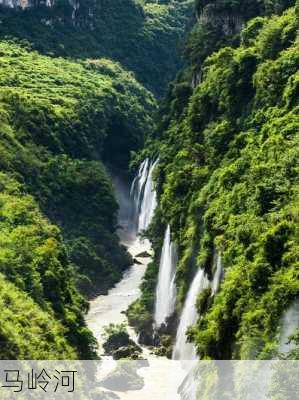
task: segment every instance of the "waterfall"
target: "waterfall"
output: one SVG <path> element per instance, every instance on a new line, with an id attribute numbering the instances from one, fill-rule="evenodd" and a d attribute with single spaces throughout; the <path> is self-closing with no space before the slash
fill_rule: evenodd
<path id="1" fill-rule="evenodd" d="M 298 297 L 285 312 L 282 317 L 281 321 L 279 346 L 278 351 L 281 353 L 286 353 L 294 349 L 297 346 L 293 343 L 289 343 L 289 337 L 293 334 L 295 334 L 296 330 L 299 329 L 299 301 Z"/>
<path id="2" fill-rule="evenodd" d="M 148 173 L 144 190 L 143 198 L 141 204 L 139 217 L 138 222 L 138 232 L 142 232 L 142 231 L 147 229 L 152 219 L 157 204 L 156 193 L 153 182 L 152 175 L 155 168 L 159 160 L 157 160 L 150 164 L 149 167 Z"/>
<path id="3" fill-rule="evenodd" d="M 168 224 L 165 234 L 163 246 L 161 255 L 158 279 L 158 282 L 156 290 L 156 298 L 154 319 L 157 327 L 161 326 L 174 311 L 175 309 L 176 293 L 175 276 L 177 260 L 177 254 L 175 246 L 171 241 L 170 227 Z"/>
<path id="4" fill-rule="evenodd" d="M 141 232 L 147 229 L 149 225 L 154 214 L 154 211 L 157 204 L 156 195 L 156 190 L 155 192 L 152 176 L 154 169 L 159 161 L 151 162 L 147 157 L 141 164 L 137 174 L 133 181 L 131 186 L 130 195 L 133 200 L 134 206 L 134 211 L 133 220 L 137 230 L 137 232 Z"/>
<path id="5" fill-rule="evenodd" d="M 147 178 L 148 166 L 149 160 L 145 159 L 141 164 L 139 168 L 138 172 L 132 183 L 130 191 L 130 196 L 133 200 L 134 206 L 134 224 L 135 222 L 138 226 L 138 220 L 140 209 L 140 202 L 143 194 L 144 188 Z"/>
<path id="6" fill-rule="evenodd" d="M 218 292 L 223 275 L 223 269 L 221 257 L 219 254 L 216 254 L 216 270 L 214 274 L 212 283 L 211 287 L 212 291 L 212 295 L 214 295 Z"/>
<path id="7" fill-rule="evenodd" d="M 187 341 L 187 335 L 186 335 L 188 328 L 196 323 L 197 317 L 196 303 L 198 295 L 201 291 L 209 286 L 209 282 L 203 270 L 199 269 L 192 283 L 186 298 L 181 317 L 176 337 L 176 340 L 173 352 L 173 359 L 180 360 L 192 360 L 196 359 L 196 351 L 195 346 Z"/>
<path id="8" fill-rule="evenodd" d="M 181 400 L 196 400 L 196 397 L 199 384 L 199 378 L 197 369 L 198 367 L 197 362 L 193 360 L 192 362 L 188 363 L 188 372 L 184 380 L 178 389 L 178 391 Z"/>

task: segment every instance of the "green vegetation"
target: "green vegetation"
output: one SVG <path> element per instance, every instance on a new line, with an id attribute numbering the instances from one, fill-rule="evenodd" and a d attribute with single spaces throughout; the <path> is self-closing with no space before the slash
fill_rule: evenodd
<path id="1" fill-rule="evenodd" d="M 105 341 L 103 345 L 106 354 L 113 356 L 113 358 L 117 360 L 122 359 L 137 359 L 141 356 L 142 350 L 130 337 L 127 330 L 127 326 L 124 324 L 115 325 L 117 324 L 111 324 L 106 326 L 104 332 L 104 339 Z"/>
<path id="2" fill-rule="evenodd" d="M 298 9 L 291 0 L 240 1 L 233 0 L 197 1 L 198 19 L 189 37 L 185 52 L 188 64 L 177 76 L 160 108 L 160 116 L 157 130 L 152 118 L 157 109 L 153 95 L 138 82 L 135 77 L 159 97 L 180 64 L 177 47 L 184 35 L 186 22 L 190 15 L 190 1 L 101 0 L 82 3 L 76 12 L 63 0 L 51 8 L 40 6 L 22 11 L 1 8 L 0 31 L 0 303 L 0 358 L 95 358 L 95 341 L 83 320 L 89 305 L 82 295 L 94 296 L 117 281 L 132 261 L 116 235 L 118 207 L 103 162 L 126 171 L 134 153 L 133 166 L 144 154 L 159 156 L 156 181 L 159 205 L 148 234 L 155 250 L 155 258 L 148 268 L 142 286 L 142 297 L 128 309 L 129 322 L 140 332 L 143 343 L 153 344 L 152 317 L 159 258 L 165 226 L 168 222 L 179 251 L 177 275 L 179 313 L 196 269 L 202 267 L 211 279 L 215 268 L 215 250 L 221 256 L 226 276 L 216 296 L 206 289 L 198 298 L 198 311 L 201 317 L 189 333 L 202 358 L 267 358 L 275 354 L 279 321 L 285 309 L 299 295 L 298 274 L 299 257 L 298 112 Z M 110 326 L 107 331 L 106 348 L 115 358 L 138 357 L 140 349 L 132 342 L 123 326 Z M 158 352 L 170 355 L 172 335 L 163 331 Z M 297 348 L 284 357 L 298 357 Z M 146 148 L 140 153 L 145 139 L 149 138 Z"/>
<path id="3" fill-rule="evenodd" d="M 11 317 L 0 327 L 1 345 L 0 358 L 13 357 L 24 358 L 94 358 L 95 341 L 85 325 L 83 316 L 89 306 L 76 289 L 89 295 L 105 290 L 120 278 L 122 271 L 130 265 L 131 260 L 116 235 L 118 206 L 115 200 L 111 183 L 100 160 L 109 161 L 122 168 L 127 168 L 131 150 L 138 150 L 143 143 L 144 135 L 152 129 L 151 114 L 155 108 L 155 102 L 151 94 L 135 81 L 133 76 L 118 65 L 106 59 L 77 62 L 43 56 L 23 46 L 4 40 L 0 44 L 0 157 L 1 173 L 0 180 L 1 246 L 0 271 L 2 280 L 9 281 L 11 299 L 1 290 L 0 301 L 6 303 L 7 315 L 15 315 L 15 322 Z M 28 328 L 28 339 L 22 338 L 23 330 Z M 20 307 L 23 297 L 27 312 Z M 35 341 L 40 341 L 40 346 L 35 346 Z"/>
<path id="4" fill-rule="evenodd" d="M 225 279 L 218 294 L 208 299 L 209 293 L 203 293 L 197 304 L 202 316 L 190 334 L 202 358 L 269 358 L 277 345 L 277 329 L 282 313 L 299 293 L 298 275 L 299 257 L 298 225 L 299 219 L 298 198 L 298 126 L 298 18 L 295 8 L 290 8 L 281 15 L 251 19 L 247 24 L 231 47 L 223 47 L 223 39 L 216 53 L 213 43 L 208 44 L 208 52 L 199 57 L 199 65 L 191 56 L 191 66 L 180 73 L 170 88 L 168 96 L 163 105 L 159 131 L 148 147 L 159 150 L 159 169 L 157 183 L 159 195 L 159 208 L 149 233 L 149 237 L 156 237 L 164 223 L 170 223 L 174 238 L 179 248 L 179 261 L 177 272 L 178 295 L 180 308 L 196 269 L 200 266 L 206 270 L 208 277 L 212 276 L 215 249 L 221 254 L 225 272 Z M 202 49 L 202 36 L 190 35 L 189 48 Z M 198 67 L 200 67 L 200 81 L 192 90 L 191 83 Z M 143 316 L 152 309 L 144 307 Z M 146 286 L 143 298 L 149 296 Z M 213 2 L 220 6 L 229 2 Z"/>
<path id="5" fill-rule="evenodd" d="M 183 41 L 186 21 L 191 15 L 191 1 L 163 1 L 115 0 L 82 1 L 75 11 L 68 1 L 63 0 L 50 7 L 37 3 L 25 10 L 1 7 L 0 26 L 0 202 L 1 224 L 0 237 L 1 246 L 0 271 L 1 287 L 10 289 L 0 291 L 0 303 L 5 304 L 6 310 L 0 325 L 0 358 L 94 358 L 96 343 L 85 325 L 84 318 L 88 305 L 82 295 L 92 296 L 105 291 L 120 278 L 122 273 L 131 263 L 130 257 L 116 235 L 118 206 L 115 199 L 112 186 L 102 162 L 127 171 L 132 151 L 136 152 L 143 146 L 144 140 L 154 129 L 152 117 L 156 109 L 156 102 L 152 94 L 137 82 L 133 74 L 156 94 L 161 95 L 180 64 L 179 55 L 179 43 Z"/>
<path id="6" fill-rule="evenodd" d="M 294 4 L 293 0 L 205 0 L 196 0 L 196 6 L 198 14 L 200 17 L 198 22 L 193 29 L 186 47 L 186 52 L 187 56 L 190 60 L 195 71 L 198 71 L 202 62 L 210 55 L 221 48 L 227 45 L 235 46 L 239 43 L 240 35 L 240 31 L 245 23 L 253 17 L 268 15 L 277 14 Z"/>
<path id="7" fill-rule="evenodd" d="M 21 185 L 1 172 L 0 179 L 0 284 L 1 322 L 0 326 L 1 358 L 46 358 L 58 358 L 93 357 L 95 343 L 90 333 L 85 326 L 82 313 L 87 309 L 87 302 L 80 296 L 75 288 L 75 282 L 74 271 L 68 260 L 65 248 L 58 228 L 50 224 L 42 215 L 33 198 L 24 192 Z"/>
<path id="8" fill-rule="evenodd" d="M 185 26 L 193 8 L 193 0 L 168 2 L 164 1 L 112 0 L 88 0 L 80 1 L 80 6 L 74 14 L 68 0 L 59 0 L 54 7 L 50 8 L 43 5 L 23 11 L 19 10 L 1 9 L 0 23 L 0 37 L 15 38 L 19 40 L 27 40 L 35 49 L 44 54 L 80 59 L 105 57 L 119 62 L 125 67 L 136 74 L 138 80 L 155 93 L 160 95 L 164 92 L 169 81 L 174 78 L 177 70 L 181 63 L 179 55 L 180 42 L 184 41 Z"/>
<path id="9" fill-rule="evenodd" d="M 3 139 L 1 143 L 1 160 L 2 168 L 17 175 L 20 180 L 24 181 L 28 190 L 38 198 L 40 206 L 50 219 L 63 229 L 72 261 L 78 266 L 81 272 L 87 272 L 92 280 L 91 285 L 99 286 L 96 275 L 97 271 L 101 271 L 99 279 L 105 278 L 104 283 L 109 285 L 128 264 L 130 260 L 118 246 L 118 240 L 115 234 L 117 205 L 113 197 L 112 187 L 100 162 L 96 161 L 100 157 L 123 167 L 127 165 L 130 150 L 138 149 L 142 145 L 145 132 L 152 128 L 150 114 L 154 108 L 154 99 L 134 79 L 131 74 L 107 60 L 89 61 L 78 63 L 41 56 L 11 43 L 0 42 L 1 86 Z M 126 145 L 118 139 L 118 135 L 126 141 Z"/>
<path id="10" fill-rule="evenodd" d="M 64 337 L 65 331 L 62 325 L 55 320 L 54 315 L 44 311 L 21 290 L 6 280 L 1 273 L 0 278 L 0 287 L 1 295 L 0 300 L 1 310 L 1 314 L 0 318 L 1 324 L 0 343 L 1 347 L 1 359 L 73 359 L 79 357 Z"/>
<path id="11" fill-rule="evenodd" d="M 150 344 L 153 333 L 152 324 L 153 326 L 153 320 L 152 315 L 154 311 L 155 295 L 155 290 L 157 283 L 158 268 L 159 264 L 152 261 L 148 266 L 141 286 L 141 297 L 131 304 L 127 312 L 127 316 L 130 323 L 136 330 L 140 334 L 144 337 L 144 340 L 141 339 L 141 341 L 149 342 Z"/>

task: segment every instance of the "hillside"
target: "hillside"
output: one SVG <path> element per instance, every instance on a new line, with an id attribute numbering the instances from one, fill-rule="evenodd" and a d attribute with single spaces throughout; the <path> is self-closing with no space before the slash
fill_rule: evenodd
<path id="1" fill-rule="evenodd" d="M 144 281 L 142 298 L 130 308 L 129 318 L 141 331 L 150 327 L 154 308 L 156 280 L 164 231 L 167 224 L 171 226 L 172 238 L 178 249 L 179 259 L 176 271 L 176 283 L 178 291 L 177 318 L 181 310 L 193 277 L 198 268 L 203 268 L 208 278 L 212 280 L 216 270 L 217 257 L 221 257 L 224 275 L 220 290 L 216 295 L 208 288 L 202 291 L 197 300 L 197 324 L 189 333 L 190 340 L 194 341 L 200 358 L 227 359 L 271 358 L 277 349 L 277 330 L 282 314 L 299 294 L 298 275 L 299 246 L 298 239 L 298 93 L 298 7 L 286 9 L 291 2 L 265 2 L 268 8 L 259 8 L 262 2 L 197 1 L 197 7 L 201 16 L 192 31 L 187 47 L 190 65 L 178 74 L 162 107 L 159 129 L 149 142 L 146 154 L 160 158 L 156 179 L 159 203 L 154 220 L 148 232 L 155 248 L 156 259 L 148 271 Z M 237 22 L 229 31 L 223 32 L 223 19 Z M 246 24 L 242 30 L 237 14 Z M 212 36 L 210 28 L 216 28 Z M 212 22 L 222 21 L 218 26 Z"/>
<path id="2" fill-rule="evenodd" d="M 104 309 L 99 311 L 88 328 L 85 320 L 90 300 L 107 292 L 118 281 L 133 263 L 139 279 L 143 279 L 140 298 L 136 300 L 140 281 L 127 282 L 108 305 L 108 322 L 112 318 L 115 304 L 121 321 L 125 318 L 123 305 L 136 294 L 127 314 L 129 321 L 136 329 L 143 344 L 153 345 L 159 355 L 173 357 L 181 322 L 185 323 L 182 346 L 188 346 L 185 331 L 200 359 L 267 359 L 277 357 L 282 318 L 298 297 L 299 236 L 298 131 L 299 3 L 291 0 L 198 0 L 194 1 L 164 0 L 66 0 L 40 1 L 0 0 L 0 304 L 4 310 L 0 317 L 0 358 L 33 359 L 95 359 Z M 117 236 L 119 204 L 107 169 L 129 179 L 139 164 L 130 199 L 126 197 L 129 187 L 124 189 L 124 201 L 136 244 L 140 244 L 135 229 L 150 239 L 155 254 L 148 266 L 135 258 L 148 258 L 147 250 L 130 254 Z M 157 324 L 156 307 L 158 296 L 161 304 L 168 303 Z M 194 315 L 189 322 L 183 318 L 186 302 Z M 297 350 L 279 357 L 298 357 Z M 191 290 L 195 301 L 187 301 Z M 164 265 L 168 274 L 160 273 Z"/>
<path id="3" fill-rule="evenodd" d="M 7 354 L 6 348 L 19 349 L 8 353 L 13 357 L 62 358 L 67 354 L 72 357 L 93 358 L 94 340 L 85 326 L 83 316 L 89 306 L 76 289 L 90 296 L 106 289 L 120 278 L 123 270 L 130 265 L 131 260 L 116 235 L 118 206 L 115 200 L 111 182 L 100 160 L 108 160 L 123 168 L 127 166 L 130 151 L 142 147 L 144 134 L 152 128 L 151 114 L 155 107 L 155 100 L 134 78 L 131 74 L 109 60 L 89 60 L 77 62 L 43 56 L 24 47 L 4 40 L 0 44 L 0 118 L 1 140 L 0 144 L 1 186 L 1 255 L 0 268 L 1 278 L 10 281 L 12 299 L 24 296 L 29 312 L 30 304 L 34 304 L 38 326 L 34 328 L 35 321 L 22 316 L 21 304 L 16 302 L 14 314 L 28 329 L 28 341 L 24 349 L 20 336 L 23 328 L 17 328 L 14 320 L 1 326 L 1 356 L 5 358 Z M 41 340 L 48 330 L 48 326 L 55 317 L 57 324 L 53 324 L 52 343 L 46 354 L 42 348 L 34 350 L 35 346 L 31 340 Z M 1 301 L 6 302 L 6 293 L 1 291 Z M 54 348 L 57 341 L 61 341 L 61 347 Z"/>
<path id="4" fill-rule="evenodd" d="M 0 37 L 7 37 L 29 42 L 33 48 L 44 54 L 80 59 L 105 57 L 119 62 L 126 68 L 136 74 L 137 79 L 141 82 L 150 90 L 160 96 L 165 92 L 168 82 L 175 77 L 176 72 L 182 64 L 180 54 L 184 41 L 186 26 L 192 15 L 193 5 L 192 0 L 162 1 L 116 0 L 78 1 L 76 6 L 67 0 L 53 1 L 51 7 L 47 7 L 41 2 L 28 2 L 27 7 L 23 11 L 20 7 L 10 8 L 2 7 L 0 18 Z"/>

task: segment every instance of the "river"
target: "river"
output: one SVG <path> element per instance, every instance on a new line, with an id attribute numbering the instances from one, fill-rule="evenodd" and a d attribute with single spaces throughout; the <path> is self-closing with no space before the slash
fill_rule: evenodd
<path id="1" fill-rule="evenodd" d="M 125 313 L 131 303 L 135 301 L 140 295 L 140 286 L 148 264 L 151 260 L 150 257 L 139 258 L 135 257 L 143 252 L 151 253 L 150 243 L 146 240 L 141 241 L 131 230 L 127 219 L 130 214 L 125 208 L 131 207 L 128 201 L 128 190 L 121 185 L 120 181 L 113 178 L 118 200 L 120 204 L 120 223 L 123 228 L 119 233 L 122 244 L 126 246 L 133 258 L 137 258 L 138 262 L 131 266 L 123 275 L 122 280 L 109 290 L 108 295 L 101 295 L 90 301 L 90 308 L 86 320 L 88 326 L 97 340 L 99 348 L 98 352 L 103 361 L 103 365 L 101 368 L 101 375 L 108 375 L 117 364 L 112 358 L 104 355 L 102 347 L 104 327 L 112 323 L 128 323 Z M 113 390 L 120 400 L 179 400 L 180 398 L 177 392 L 179 383 L 183 381 L 185 374 L 179 362 L 175 362 L 162 357 L 158 357 L 152 354 L 149 348 L 142 346 L 143 358 L 147 360 L 148 364 L 137 369 L 137 374 L 143 378 L 144 383 L 142 389 L 136 390 L 121 391 Z M 128 331 L 132 339 L 136 341 L 137 337 L 133 328 L 129 327 Z"/>

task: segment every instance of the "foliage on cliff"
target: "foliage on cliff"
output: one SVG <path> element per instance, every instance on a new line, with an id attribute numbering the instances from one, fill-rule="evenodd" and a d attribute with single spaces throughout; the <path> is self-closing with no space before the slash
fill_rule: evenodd
<path id="1" fill-rule="evenodd" d="M 0 273 L 0 292 L 1 290 L 0 303 L 2 311 L 0 317 L 1 327 L 0 331 L 1 359 L 43 359 L 47 360 L 52 359 L 74 359 L 79 356 L 70 345 L 64 337 L 67 331 L 55 318 L 51 313 L 43 311 L 28 295 L 7 280 Z"/>
<path id="2" fill-rule="evenodd" d="M 184 37 L 186 23 L 191 16 L 193 5 L 192 0 L 170 2 L 166 1 L 110 0 L 89 0 L 79 1 L 79 8 L 73 9 L 68 0 L 60 0 L 51 8 L 41 5 L 24 11 L 18 10 L 1 9 L 0 23 L 0 38 L 6 36 L 20 40 L 26 40 L 36 49 L 40 52 L 51 55 L 83 59 L 104 57 L 115 60 L 136 74 L 138 80 L 157 94 L 161 95 L 181 64 L 179 53 L 180 45 Z"/>
<path id="3" fill-rule="evenodd" d="M 240 32 L 245 23 L 252 18 L 258 16 L 268 16 L 274 14 L 280 14 L 287 8 L 294 4 L 293 0 L 204 0 L 196 0 L 196 7 L 198 15 L 198 21 L 193 28 L 185 50 L 188 57 L 194 70 L 198 72 L 206 57 L 225 46 L 237 46 L 240 42 Z"/>
<path id="4" fill-rule="evenodd" d="M 164 114 L 160 124 L 159 151 L 159 175 L 157 183 L 159 194 L 159 215 L 164 223 L 170 223 L 179 249 L 180 259 L 177 271 L 180 307 L 197 268 L 204 268 L 211 279 L 215 266 L 213 257 L 215 250 L 221 254 L 225 272 L 225 278 L 219 293 L 209 299 L 206 310 L 191 333 L 201 358 L 250 358 L 271 356 L 277 340 L 277 328 L 284 310 L 299 294 L 298 266 L 299 258 L 298 227 L 298 149 L 298 94 L 298 16 L 294 7 L 279 16 L 258 17 L 249 21 L 241 33 L 239 46 L 222 48 L 203 61 L 199 83 L 191 89 L 192 73 L 187 69 L 181 72 L 172 86 L 162 110 Z M 193 43 L 198 39 L 191 34 L 191 46 L 201 47 L 202 42 Z M 152 227 L 152 234 L 162 222 L 158 217 Z"/>
<path id="5" fill-rule="evenodd" d="M 0 271 L 3 282 L 11 281 L 11 299 L 1 290 L 0 301 L 5 302 L 9 321 L 0 325 L 1 346 L 0 357 L 50 358 L 71 357 L 89 358 L 94 356 L 94 340 L 85 325 L 83 316 L 87 309 L 87 303 L 78 292 L 77 286 L 85 293 L 93 294 L 106 288 L 120 278 L 122 271 L 129 266 L 131 261 L 124 248 L 120 246 L 116 233 L 117 223 L 117 207 L 111 183 L 100 160 L 108 160 L 123 168 L 127 165 L 130 151 L 142 146 L 144 134 L 152 129 L 151 114 L 155 107 L 154 99 L 132 76 L 117 64 L 105 59 L 76 62 L 44 56 L 14 43 L 3 40 L 0 44 L 0 146 L 1 188 Z M 21 339 L 23 329 L 28 331 L 28 341 L 25 346 Z M 17 298 L 23 299 L 27 310 L 22 317 L 20 303 Z M 34 343 L 39 340 L 41 345 L 37 348 Z"/>
<path id="6" fill-rule="evenodd" d="M 0 178 L 0 294 L 1 311 L 0 338 L 0 354 L 1 358 L 13 359 L 18 358 L 23 359 L 93 357 L 93 347 L 94 343 L 91 335 L 84 325 L 83 313 L 87 308 L 87 303 L 78 293 L 75 287 L 75 281 L 74 270 L 68 260 L 65 248 L 58 228 L 50 223 L 41 213 L 36 203 L 32 197 L 24 192 L 23 186 L 6 174 L 1 173 Z"/>

